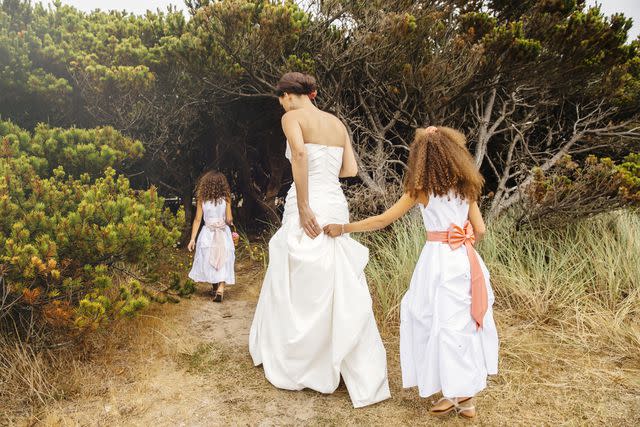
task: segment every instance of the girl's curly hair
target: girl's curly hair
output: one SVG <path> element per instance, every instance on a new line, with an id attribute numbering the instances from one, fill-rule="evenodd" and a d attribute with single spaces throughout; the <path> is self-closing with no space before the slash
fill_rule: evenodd
<path id="1" fill-rule="evenodd" d="M 417 197 L 421 192 L 426 195 L 443 196 L 447 195 L 451 192 L 469 201 L 477 201 L 481 195 L 484 179 L 478 170 L 472 157 L 466 147 L 466 139 L 462 133 L 453 129 L 444 127 L 438 127 L 436 132 L 428 133 L 425 128 L 418 129 L 410 149 L 407 172 L 405 178 L 404 189 L 413 197 Z"/>
<path id="2" fill-rule="evenodd" d="M 230 197 L 231 191 L 226 177 L 221 173 L 217 171 L 208 171 L 201 176 L 198 181 L 196 187 L 196 196 L 198 200 L 202 202 L 211 201 L 217 204 L 220 199 L 226 199 Z"/>

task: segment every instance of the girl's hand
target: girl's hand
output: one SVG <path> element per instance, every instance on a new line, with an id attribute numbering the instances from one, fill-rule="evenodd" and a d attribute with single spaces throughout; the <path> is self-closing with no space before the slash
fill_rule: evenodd
<path id="1" fill-rule="evenodd" d="M 191 252 L 195 249 L 195 240 L 191 239 L 187 247 L 190 253 Z"/>
<path id="2" fill-rule="evenodd" d="M 308 207 L 303 208 L 299 208 L 300 224 L 306 233 L 310 238 L 314 239 L 322 233 L 322 229 L 317 222 L 315 216 L 314 212 Z"/>
<path id="3" fill-rule="evenodd" d="M 338 237 L 344 234 L 344 225 L 342 224 L 327 224 L 329 225 L 325 225 L 323 229 L 325 233 L 331 237 Z"/>

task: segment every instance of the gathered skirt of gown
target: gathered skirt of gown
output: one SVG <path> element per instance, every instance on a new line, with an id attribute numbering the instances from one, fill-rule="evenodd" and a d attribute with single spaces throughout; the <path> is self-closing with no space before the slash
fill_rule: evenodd
<path id="1" fill-rule="evenodd" d="M 389 398 L 390 394 L 387 378 L 386 353 L 374 319 L 371 298 L 364 274 L 364 269 L 368 261 L 368 249 L 349 237 L 343 236 L 334 239 L 322 234 L 314 239 L 309 238 L 300 226 L 295 189 L 293 184 L 287 196 L 282 225 L 269 242 L 269 262 L 250 332 L 249 349 L 255 365 L 263 365 L 265 376 L 276 387 L 291 390 L 312 389 L 322 393 L 331 393 L 337 389 L 342 374 L 354 407 L 366 406 Z M 312 144 L 306 144 L 309 161 L 309 191 L 310 205 L 319 224 L 348 222 L 349 216 L 347 203 L 338 180 L 338 173 L 342 159 L 342 148 Z"/>
<path id="2" fill-rule="evenodd" d="M 438 242 L 426 242 L 414 271 L 409 287 L 401 303 L 400 351 L 403 387 L 418 387 L 420 397 L 427 397 L 440 391 L 447 397 L 466 397 L 474 395 L 486 387 L 487 375 L 497 374 L 498 356 L 498 337 L 492 309 L 494 294 L 491 287 L 489 273 L 482 259 L 478 255 L 487 288 L 488 308 L 483 321 L 484 325 L 479 331 L 471 315 L 470 266 L 465 246 L 452 250 L 449 245 Z M 426 207 L 420 206 L 426 229 L 430 231 L 444 231 L 453 223 L 461 225 L 467 220 L 469 207 L 467 202 L 455 196 L 432 197 Z"/>

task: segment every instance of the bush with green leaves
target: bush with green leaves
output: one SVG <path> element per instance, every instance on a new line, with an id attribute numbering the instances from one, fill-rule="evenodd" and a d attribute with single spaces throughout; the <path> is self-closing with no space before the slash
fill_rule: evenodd
<path id="1" fill-rule="evenodd" d="M 516 222 L 518 224 L 542 225 L 547 228 L 561 228 L 576 221 L 599 214 L 623 208 L 636 209 L 640 206 L 640 154 L 632 153 L 618 162 L 610 158 L 599 158 L 593 155 L 588 156 L 578 164 L 571 156 L 565 156 L 556 167 L 546 172 L 539 168 L 534 169 L 534 179 L 530 185 L 523 190 L 528 194 L 520 210 L 520 215 Z"/>
<path id="2" fill-rule="evenodd" d="M 33 135 L 8 122 L 0 122 L 1 151 L 0 156 L 0 271 L 5 302 L 0 308 L 2 317 L 19 321 L 23 327 L 17 329 L 29 332 L 61 327 L 77 330 L 95 329 L 104 323 L 121 316 L 130 316 L 149 304 L 150 297 L 138 280 L 123 280 L 113 273 L 118 266 L 154 262 L 161 250 L 176 245 L 184 218 L 182 211 L 175 215 L 168 210 L 154 187 L 143 191 L 132 189 L 127 178 L 113 168 L 126 160 L 134 160 L 143 152 L 140 143 L 126 138 L 111 128 L 83 129 L 54 129 L 39 125 Z"/>

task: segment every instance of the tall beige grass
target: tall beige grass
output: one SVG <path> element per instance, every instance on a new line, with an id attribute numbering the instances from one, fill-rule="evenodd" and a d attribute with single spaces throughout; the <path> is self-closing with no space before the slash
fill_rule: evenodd
<path id="1" fill-rule="evenodd" d="M 55 384 L 55 372 L 50 355 L 37 351 L 30 345 L 16 340 L 10 341 L 0 336 L 0 408 L 7 402 L 24 407 L 43 404 L 53 400 L 58 394 L 58 390 Z"/>
<path id="2" fill-rule="evenodd" d="M 401 299 L 408 287 L 411 277 L 425 240 L 424 227 L 417 212 L 412 212 L 396 222 L 387 230 L 381 232 L 353 235 L 370 249 L 370 258 L 366 271 L 366 275 L 372 295 L 375 314 L 384 335 L 395 332 L 399 323 L 399 307 Z"/>
<path id="3" fill-rule="evenodd" d="M 640 218 L 637 213 L 625 211 L 601 216 L 580 222 L 564 230 L 522 229 L 517 231 L 509 218 L 503 218 L 489 225 L 489 232 L 478 248 L 491 273 L 491 279 L 496 295 L 496 309 L 548 329 L 562 340 L 581 343 L 617 351 L 623 357 L 638 357 L 637 350 L 640 346 Z M 384 332 L 393 333 L 399 321 L 399 303 L 410 281 L 413 269 L 425 240 L 424 228 L 418 215 L 414 212 L 393 225 L 387 232 L 366 234 L 359 238 L 372 250 L 367 272 L 377 316 Z"/>
<path id="4" fill-rule="evenodd" d="M 104 392 L 105 386 L 116 376 L 126 383 L 135 381 L 150 354 L 159 355 L 173 354 L 173 346 L 180 346 L 182 342 L 168 342 L 162 332 L 167 328 L 166 323 L 180 308 L 176 303 L 152 306 L 148 311 L 133 318 L 111 323 L 108 329 L 99 330 L 72 346 L 50 349 L 17 339 L 0 336 L 0 425 L 15 425 L 18 419 L 38 420 L 56 402 L 71 398 L 80 400 L 93 398 Z M 130 367 L 131 360 L 141 362 Z"/>

